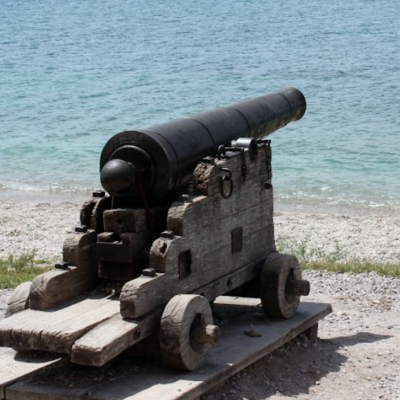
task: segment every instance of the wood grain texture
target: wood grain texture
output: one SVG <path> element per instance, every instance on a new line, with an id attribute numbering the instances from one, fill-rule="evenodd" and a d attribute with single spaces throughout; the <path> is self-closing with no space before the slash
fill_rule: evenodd
<path id="1" fill-rule="evenodd" d="M 25 309 L 29 307 L 29 301 L 30 289 L 32 282 L 23 282 L 15 288 L 11 296 L 8 301 L 7 308 L 5 313 L 5 317 L 8 317 Z"/>
<path id="2" fill-rule="evenodd" d="M 124 319 L 118 314 L 100 324 L 76 341 L 72 348 L 71 357 L 72 362 L 80 364 L 95 366 L 100 367 L 127 349 L 150 335 L 157 330 L 161 318 L 162 310 L 156 310 L 140 319 L 132 320 Z"/>
<path id="3" fill-rule="evenodd" d="M 264 260 L 266 256 L 265 251 L 258 243 L 261 238 L 268 239 L 268 230 L 261 230 L 243 239 L 244 245 L 251 255 L 247 260 L 244 253 L 231 254 L 231 246 L 229 242 L 222 248 L 202 254 L 202 258 L 196 252 L 196 247 L 192 246 L 192 273 L 186 278 L 180 280 L 177 261 L 180 253 L 188 248 L 179 246 L 185 244 L 183 239 L 180 243 L 179 238 L 170 241 L 166 258 L 175 268 L 169 267 L 171 272 L 159 274 L 154 278 L 140 277 L 125 284 L 120 296 L 121 306 L 121 314 L 127 318 L 136 318 L 149 312 L 153 309 L 166 304 L 173 295 L 184 293 L 197 293 L 205 295 L 210 301 L 218 296 L 238 287 L 256 276 L 256 269 Z"/>
<path id="4" fill-rule="evenodd" d="M 104 298 L 106 299 L 94 299 L 91 305 L 83 306 L 78 309 L 69 310 L 68 308 L 64 309 L 62 314 L 59 319 L 54 321 L 52 325 L 42 330 L 40 338 L 40 347 L 44 350 L 52 352 L 64 353 L 69 354 L 73 344 L 78 339 L 99 324 L 119 314 L 119 304 L 118 299 Z"/>
<path id="5" fill-rule="evenodd" d="M 46 311 L 27 309 L 10 317 L 0 321 L 0 345 L 9 347 L 29 349 L 63 353 L 69 353 L 73 343 L 95 326 L 119 313 L 119 302 L 110 298 L 89 297 L 68 305 L 59 306 Z"/>
<path id="6" fill-rule="evenodd" d="M 159 238 L 154 241 L 150 251 L 150 266 L 158 272 L 157 278 L 139 278 L 126 283 L 121 294 L 121 314 L 127 318 L 136 318 L 149 312 L 153 309 L 165 305 L 173 295 L 181 293 L 203 293 L 200 289 L 217 280 L 225 280 L 223 284 L 215 284 L 213 293 L 216 297 L 229 291 L 255 277 L 253 270 L 271 253 L 276 251 L 274 235 L 272 189 L 265 189 L 265 183 L 270 183 L 267 171 L 267 161 L 262 148 L 256 161 L 250 161 L 248 154 L 245 155 L 247 170 L 246 181 L 242 176 L 242 159 L 240 155 L 228 160 L 216 160 L 214 165 L 199 164 L 194 173 L 194 195 L 173 204 L 168 211 L 167 228 L 175 233 L 175 238 Z M 229 168 L 232 172 L 234 190 L 231 198 L 225 199 L 220 194 L 220 180 L 224 172 L 220 168 Z M 233 252 L 232 232 L 242 231 L 240 239 L 242 248 Z M 238 274 L 235 280 L 229 281 L 225 277 L 232 272 L 237 271 L 244 266 L 250 270 L 248 274 Z M 184 274 L 182 274 L 180 262 L 183 253 L 188 253 Z"/>
<path id="7" fill-rule="evenodd" d="M 104 226 L 103 213 L 107 210 L 111 208 L 111 197 L 107 196 L 99 199 L 93 197 L 93 201 L 95 204 L 93 208 L 92 213 L 90 217 L 90 225 L 89 227 L 98 233 L 102 233 L 104 230 Z"/>
<path id="8" fill-rule="evenodd" d="M 63 385 L 50 379 L 37 382 L 29 380 L 23 380 L 8 387 L 6 391 L 8 400 L 35 399 L 58 400 L 67 398 L 77 400 L 84 398 L 88 400 L 145 400 L 152 399 L 175 400 L 194 400 L 225 380 L 294 338 L 308 329 L 332 311 L 330 304 L 309 303 L 305 302 L 300 304 L 298 312 L 292 319 L 278 321 L 267 318 L 254 318 L 255 306 L 259 304 L 259 300 L 225 297 L 216 299 L 215 304 L 216 311 L 220 312 L 227 307 L 237 309 L 238 313 L 234 315 L 232 320 L 224 325 L 220 341 L 211 350 L 207 361 L 200 370 L 189 373 L 163 368 L 160 364 L 148 365 L 146 370 L 136 368 L 135 361 L 128 365 L 126 359 L 117 360 L 113 367 L 120 369 L 124 368 L 125 374 L 112 381 L 105 379 L 98 382 L 91 381 L 92 384 L 72 389 L 67 385 Z M 243 332 L 251 327 L 262 335 L 257 338 L 247 337 Z M 61 367 L 56 369 L 57 374 L 68 373 Z M 31 397 L 31 393 L 37 396 L 40 392 L 43 397 Z"/>
<path id="9" fill-rule="evenodd" d="M 0 398 L 5 400 L 6 396 L 5 390 L 7 386 L 20 379 L 28 376 L 35 372 L 37 372 L 49 366 L 54 366 L 61 363 L 61 358 L 54 355 L 18 355 L 13 349 L 7 348 L 0 348 Z M 25 399 L 29 399 L 26 396 Z"/>
<path id="10" fill-rule="evenodd" d="M 269 317 L 288 318 L 293 316 L 297 310 L 300 300 L 300 295 L 288 292 L 287 288 L 289 280 L 294 279 L 301 281 L 301 271 L 298 261 L 295 256 L 291 255 L 276 253 L 268 255 L 264 265 L 261 277 L 261 290 L 260 288 L 261 299 L 264 311 Z"/>
<path id="11" fill-rule="evenodd" d="M 191 333 L 194 327 L 201 328 L 212 325 L 213 319 L 211 309 L 208 302 L 204 297 L 197 295 L 177 295 L 172 298 L 166 306 L 161 319 L 160 330 L 160 347 L 162 357 L 167 366 L 176 369 L 192 371 L 204 364 L 212 345 L 208 343 L 199 343 L 193 340 Z"/>
<path id="12" fill-rule="evenodd" d="M 27 385 L 23 382 L 17 382 L 6 389 L 6 399 L 9 400 L 77 400 L 88 399 L 88 394 L 98 385 L 94 382 L 84 385 L 75 385 L 67 387 L 56 383 L 49 385 Z"/>
<path id="13" fill-rule="evenodd" d="M 97 236 L 95 231 L 90 230 L 85 233 L 70 233 L 65 240 L 63 248 L 63 259 L 72 267 L 67 270 L 53 270 L 37 276 L 33 281 L 30 289 L 29 304 L 30 308 L 38 310 L 44 310 L 54 306 L 75 297 L 84 292 L 92 288 L 96 285 L 98 280 L 97 273 L 97 260 L 95 254 L 95 247 Z"/>
<path id="14" fill-rule="evenodd" d="M 97 241 L 97 233 L 93 230 L 89 230 L 84 233 L 73 232 L 68 234 L 63 245 L 63 260 L 67 262 L 71 266 L 79 267 L 88 271 L 97 271 L 97 261 L 95 251 L 95 245 Z"/>
<path id="15" fill-rule="evenodd" d="M 103 215 L 104 221 L 104 230 L 108 232 L 115 232 L 119 234 L 124 233 L 128 233 L 139 232 L 147 229 L 147 221 L 145 211 L 144 209 L 114 209 L 112 210 L 106 210 Z"/>
<path id="16" fill-rule="evenodd" d="M 81 207 L 80 214 L 80 221 L 81 225 L 83 225 L 91 229 L 91 219 L 93 211 L 96 205 L 101 199 L 102 198 L 90 198 L 83 203 Z"/>
<path id="17" fill-rule="evenodd" d="M 64 271 L 60 270 L 53 270 L 37 276 L 33 281 L 30 290 L 30 308 L 37 310 L 45 310 L 55 306 L 75 297 L 92 288 L 96 285 L 98 280 L 97 273 L 74 267 Z"/>

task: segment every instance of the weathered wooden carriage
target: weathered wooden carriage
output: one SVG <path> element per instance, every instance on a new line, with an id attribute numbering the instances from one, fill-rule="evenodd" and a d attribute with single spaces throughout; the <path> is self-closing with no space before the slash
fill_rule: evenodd
<path id="1" fill-rule="evenodd" d="M 295 257 L 278 253 L 275 246 L 273 216 L 273 188 L 271 182 L 271 143 L 263 137 L 304 115 L 306 106 L 304 97 L 297 89 L 289 88 L 277 93 L 147 129 L 123 132 L 112 137 L 103 149 L 100 162 L 101 180 L 105 191 L 93 192 L 93 198 L 83 204 L 80 217 L 81 224 L 67 236 L 63 248 L 63 261 L 56 264 L 55 269 L 19 286 L 12 295 L 7 312 L 8 317 L 0 322 L 0 345 L 12 347 L 18 351 L 39 350 L 69 354 L 72 362 L 99 367 L 143 339 L 159 330 L 161 355 L 167 364 L 175 368 L 193 370 L 204 363 L 211 345 L 218 340 L 219 330 L 214 324 L 210 304 L 216 297 L 231 292 L 245 296 L 260 297 L 264 311 L 270 316 L 288 318 L 296 312 L 300 296 L 309 294 L 309 283 L 301 279 L 300 267 Z"/>

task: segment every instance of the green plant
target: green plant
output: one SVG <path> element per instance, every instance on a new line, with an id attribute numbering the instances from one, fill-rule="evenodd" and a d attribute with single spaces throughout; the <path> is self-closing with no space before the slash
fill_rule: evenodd
<path id="1" fill-rule="evenodd" d="M 400 263 L 374 263 L 365 261 L 355 260 L 351 260 L 343 263 L 314 262 L 314 261 L 302 263 L 302 269 L 317 270 L 321 270 L 339 273 L 350 273 L 354 274 L 374 272 L 384 276 L 400 277 Z"/>
<path id="2" fill-rule="evenodd" d="M 11 255 L 6 259 L 0 259 L 0 289 L 10 288 L 14 288 L 23 282 L 32 280 L 35 276 L 53 268 L 49 260 L 35 260 L 36 251 L 32 251 L 21 255 L 17 257 Z"/>
<path id="3" fill-rule="evenodd" d="M 318 270 L 322 270 L 340 273 L 362 273 L 375 272 L 381 275 L 387 276 L 400 277 L 400 262 L 396 263 L 375 263 L 365 260 L 350 257 L 348 251 L 341 246 L 336 242 L 333 250 L 327 251 L 320 247 L 311 247 L 309 238 L 303 238 L 299 241 L 289 237 L 279 237 L 276 242 L 278 251 L 282 253 L 294 254 L 298 259 L 303 269 Z"/>

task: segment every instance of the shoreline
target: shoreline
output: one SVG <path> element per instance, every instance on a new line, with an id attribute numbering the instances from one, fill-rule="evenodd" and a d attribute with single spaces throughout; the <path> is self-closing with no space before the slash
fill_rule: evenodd
<path id="1" fill-rule="evenodd" d="M 276 240 L 281 252 L 290 252 L 296 249 L 302 248 L 305 258 L 310 259 L 323 255 L 332 258 L 339 262 L 351 259 L 381 263 L 395 263 L 400 261 L 400 216 L 395 214 L 353 213 L 334 213 L 332 209 L 311 209 L 304 205 L 291 206 L 277 203 L 275 207 L 274 219 Z M 81 205 L 91 195 L 78 194 L 42 195 L 38 196 L 27 193 L 7 193 L 0 190 L 0 258 L 4 259 L 11 255 L 17 256 L 35 251 L 37 259 L 55 261 L 62 258 L 62 248 L 67 232 L 71 232 L 78 223 Z"/>
<path id="2" fill-rule="evenodd" d="M 285 212 L 303 214 L 345 215 L 352 216 L 391 216 L 396 218 L 400 218 L 400 210 L 387 206 L 376 207 L 351 204 L 347 205 L 332 203 L 321 203 L 314 199 L 313 202 L 295 201 L 274 197 L 274 212 Z M 0 188 L 0 202 L 11 201 L 29 203 L 69 203 L 81 205 L 85 201 L 90 198 L 93 191 L 98 189 L 76 192 L 53 192 L 29 191 Z"/>

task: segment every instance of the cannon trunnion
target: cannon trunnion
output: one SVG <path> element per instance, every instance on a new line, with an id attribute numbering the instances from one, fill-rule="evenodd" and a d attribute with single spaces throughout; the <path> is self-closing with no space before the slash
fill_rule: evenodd
<path id="1" fill-rule="evenodd" d="M 14 292 L 7 312 L 9 317 L 0 322 L 0 344 L 20 350 L 42 350 L 70 354 L 72 362 L 100 367 L 125 350 L 159 331 L 159 341 L 162 358 L 173 368 L 194 370 L 206 361 L 208 352 L 219 336 L 219 328 L 214 324 L 210 304 L 217 297 L 227 293 L 260 298 L 266 315 L 288 319 L 296 312 L 300 297 L 309 293 L 309 282 L 302 280 L 299 264 L 295 257 L 278 253 L 275 246 L 273 216 L 273 187 L 271 181 L 271 144 L 263 137 L 290 122 L 301 118 L 305 111 L 305 99 L 297 89 L 291 88 L 277 93 L 147 129 L 123 132 L 112 137 L 103 149 L 100 163 L 102 184 L 109 194 L 99 191 L 81 207 L 80 226 L 67 236 L 63 249 L 63 259 L 54 270 L 38 276 L 33 282 L 20 285 Z"/>

